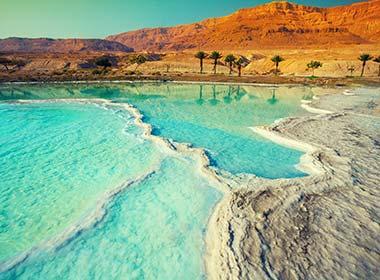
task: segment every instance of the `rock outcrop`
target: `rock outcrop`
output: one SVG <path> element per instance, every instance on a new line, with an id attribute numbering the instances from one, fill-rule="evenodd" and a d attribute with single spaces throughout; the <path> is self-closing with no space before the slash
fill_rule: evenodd
<path id="1" fill-rule="evenodd" d="M 260 47 L 297 47 L 302 46 L 309 47 L 333 47 L 338 45 L 363 44 L 369 44 L 380 41 L 380 0 L 370 0 L 349 5 L 330 8 L 322 8 L 299 5 L 287 2 L 274 2 L 252 8 L 242 9 L 226 17 L 207 19 L 198 23 L 173 27 L 144 29 L 119 34 L 107 37 L 107 40 L 116 41 L 132 47 L 138 51 L 179 51 L 187 49 L 224 50 L 252 49 Z"/>

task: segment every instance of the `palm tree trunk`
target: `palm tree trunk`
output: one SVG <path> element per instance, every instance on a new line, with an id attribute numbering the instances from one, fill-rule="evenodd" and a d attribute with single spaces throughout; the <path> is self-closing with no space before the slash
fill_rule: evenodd
<path id="1" fill-rule="evenodd" d="M 364 61 L 362 66 L 361 77 L 363 77 L 365 69 L 366 62 Z"/>
<path id="2" fill-rule="evenodd" d="M 232 73 L 232 62 L 230 62 L 229 65 L 230 70 L 229 75 L 233 74 Z"/>
<path id="3" fill-rule="evenodd" d="M 242 67 L 240 64 L 238 67 L 238 76 L 241 77 L 241 71 Z"/>
<path id="4" fill-rule="evenodd" d="M 280 63 L 276 62 L 276 73 L 274 74 L 278 75 L 278 70 L 279 64 Z"/>
<path id="5" fill-rule="evenodd" d="M 378 75 L 380 78 L 380 65 L 379 63 Z"/>
<path id="6" fill-rule="evenodd" d="M 204 73 L 203 72 L 203 59 L 200 59 L 200 74 Z"/>
<path id="7" fill-rule="evenodd" d="M 216 72 L 217 64 L 217 60 L 215 60 L 214 63 L 214 74 L 218 73 Z"/>

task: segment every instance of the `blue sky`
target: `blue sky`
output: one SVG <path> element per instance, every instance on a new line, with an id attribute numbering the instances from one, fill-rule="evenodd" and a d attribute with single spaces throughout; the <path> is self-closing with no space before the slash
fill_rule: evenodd
<path id="1" fill-rule="evenodd" d="M 0 0 L 0 38 L 15 36 L 22 37 L 83 38 L 102 38 L 109 35 L 131 30 L 147 27 L 167 26 L 198 21 L 208 17 L 213 17 L 226 15 L 240 8 L 254 6 L 272 1 L 254 0 L 191 0 L 187 1 L 173 0 L 67 0 Z M 351 0 L 334 0 L 330 1 L 298 0 L 297 3 L 318 6 L 331 6 L 348 4 L 359 1 Z"/>

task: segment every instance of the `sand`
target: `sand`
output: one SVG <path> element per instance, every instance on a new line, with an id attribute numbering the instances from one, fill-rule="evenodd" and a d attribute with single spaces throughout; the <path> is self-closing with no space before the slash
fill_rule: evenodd
<path id="1" fill-rule="evenodd" d="M 210 220 L 207 241 L 206 267 L 210 279 L 379 279 L 380 249 L 380 211 L 379 207 L 380 187 L 380 89 L 352 89 L 349 94 L 324 95 L 307 106 L 316 110 L 313 116 L 285 119 L 267 128 L 254 128 L 262 135 L 275 141 L 307 152 L 305 162 L 311 175 L 304 178 L 281 180 L 268 180 L 252 177 L 244 178 L 231 192 L 226 194 L 215 210 Z"/>
<path id="2" fill-rule="evenodd" d="M 10 59 L 20 59 L 26 61 L 27 65 L 19 69 L 15 66 L 10 66 L 8 72 L 0 64 L 0 82 L 7 82 L 36 81 L 40 82 L 55 81 L 121 80 L 141 80 L 145 79 L 164 80 L 224 82 L 253 83 L 287 83 L 328 85 L 347 84 L 361 84 L 366 83 L 380 85 L 379 64 L 369 60 L 365 68 L 364 78 L 360 78 L 361 70 L 361 61 L 357 60 L 361 53 L 368 53 L 374 56 L 379 56 L 380 43 L 368 45 L 326 46 L 322 48 L 305 48 L 295 47 L 291 48 L 279 47 L 275 49 L 271 48 L 262 48 L 242 50 L 226 50 L 221 53 L 225 55 L 231 53 L 237 56 L 243 56 L 251 61 L 242 71 L 242 77 L 238 77 L 236 66 L 232 76 L 229 75 L 229 67 L 221 60 L 217 68 L 218 75 L 213 75 L 213 61 L 209 59 L 204 60 L 204 75 L 199 74 L 199 60 L 194 57 L 196 50 L 189 50 L 181 52 L 168 52 L 149 54 L 149 60 L 136 69 L 136 65 L 130 62 L 132 56 L 137 55 L 113 52 L 106 53 L 96 52 L 61 53 L 7 53 L 1 55 Z M 118 63 L 107 69 L 106 73 L 95 74 L 96 67 L 90 62 L 103 55 L 109 56 Z M 270 58 L 278 54 L 286 60 L 280 63 L 281 74 L 277 77 L 273 74 L 274 65 Z M 307 64 L 312 60 L 318 60 L 324 65 L 315 71 L 315 76 L 321 78 L 310 78 L 313 72 L 307 69 Z M 354 67 L 352 74 L 348 69 Z M 100 67 L 97 72 L 102 72 Z"/>

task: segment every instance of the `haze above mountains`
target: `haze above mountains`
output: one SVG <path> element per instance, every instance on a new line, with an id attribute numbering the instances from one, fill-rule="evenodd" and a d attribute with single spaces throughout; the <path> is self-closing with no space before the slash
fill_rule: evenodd
<path id="1" fill-rule="evenodd" d="M 42 38 L 38 39 L 16 38 L 9 38 L 0 40 L 0 51 L 5 52 L 64 52 L 97 51 L 101 52 L 110 51 L 118 52 L 147 51 L 163 52 L 168 51 L 181 51 L 190 49 L 219 50 L 247 50 L 261 47 L 274 48 L 322 47 L 326 46 L 330 47 L 346 45 L 369 44 L 380 44 L 380 0 L 370 0 L 349 5 L 330 8 L 322 8 L 305 6 L 287 2 L 274 2 L 252 8 L 243 9 L 224 17 L 208 19 L 197 23 L 170 27 L 142 29 L 109 36 L 105 40 L 97 39 L 52 39 Z"/>

